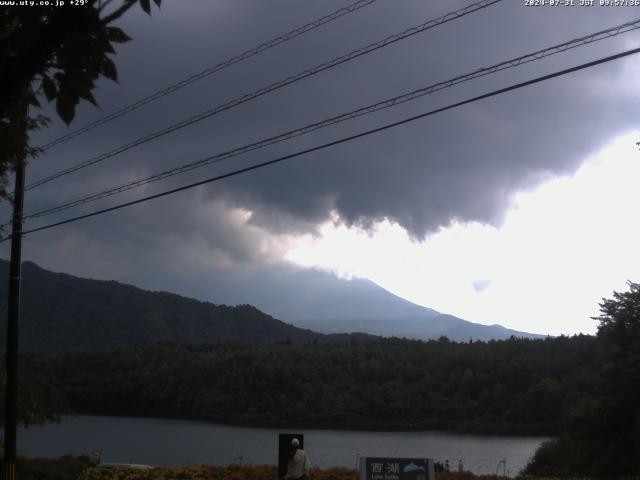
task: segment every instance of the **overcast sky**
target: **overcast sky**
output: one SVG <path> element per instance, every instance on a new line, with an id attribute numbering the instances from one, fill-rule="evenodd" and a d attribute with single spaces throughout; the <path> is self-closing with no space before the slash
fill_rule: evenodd
<path id="1" fill-rule="evenodd" d="M 144 288 L 163 289 L 222 303 L 214 286 L 240 271 L 268 284 L 269 275 L 287 265 L 330 270 L 343 277 L 364 277 L 411 301 L 473 321 L 544 334 L 594 333 L 599 300 L 640 277 L 640 233 L 636 209 L 639 204 L 640 154 L 635 142 L 640 139 L 640 57 L 633 56 L 465 106 L 370 136 L 239 176 L 133 207 L 26 236 L 23 257 L 47 268 L 83 276 L 132 282 Z M 505 0 L 478 12 L 422 33 L 252 101 L 27 193 L 27 212 L 198 159 L 640 17 L 640 7 L 528 7 L 523 0 Z M 120 83 L 101 81 L 96 96 L 103 111 L 82 104 L 71 127 L 76 128 L 170 84 L 350 3 L 346 0 L 229 0 L 225 1 L 167 0 L 151 18 L 136 9 L 118 24 L 134 39 L 117 50 Z M 55 147 L 28 167 L 27 183 L 362 46 L 467 5 L 470 1 L 380 0 L 367 7 L 223 71 L 107 125 Z M 571 66 L 640 46 L 640 33 L 632 32 L 438 92 L 392 109 L 354 120 L 29 224 L 34 227 L 284 155 Z M 69 131 L 59 120 L 33 139 L 40 145 Z"/>

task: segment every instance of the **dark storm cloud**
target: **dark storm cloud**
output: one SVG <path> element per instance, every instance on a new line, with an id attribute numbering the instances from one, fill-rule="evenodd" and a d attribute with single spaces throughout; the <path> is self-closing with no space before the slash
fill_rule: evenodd
<path id="1" fill-rule="evenodd" d="M 257 268 L 267 268 L 274 263 L 269 258 L 280 253 L 280 246 L 272 236 L 259 229 L 245 226 L 242 213 L 230 208 L 219 201 L 204 200 L 200 192 L 189 192 L 181 199 L 185 202 L 180 204 L 164 199 L 158 201 L 154 207 L 150 204 L 137 206 L 112 216 L 108 214 L 98 219 L 87 219 L 82 229 L 73 224 L 58 227 L 54 236 L 34 234 L 27 236 L 23 244 L 23 258 L 33 261 L 50 270 L 68 272 L 85 277 L 109 280 L 114 279 L 135 284 L 145 288 L 160 289 L 220 302 L 230 302 L 229 298 L 208 294 L 216 284 L 235 278 L 241 279 Z M 185 208 L 185 204 L 198 206 L 198 208 Z M 5 256 L 7 245 L 3 245 Z"/>
<path id="2" fill-rule="evenodd" d="M 587 155 L 636 125 L 638 97 L 618 89 L 623 67 L 638 61 L 632 58 L 440 114 L 409 125 L 244 175 L 146 206 L 66 227 L 64 237 L 98 245 L 120 244 L 120 252 L 159 247 L 168 250 L 205 243 L 204 251 L 223 253 L 235 261 L 254 262 L 270 249 L 255 248 L 256 239 L 227 219 L 223 205 L 253 210 L 251 223 L 278 232 L 311 231 L 335 209 L 346 222 L 366 225 L 385 217 L 400 223 L 418 238 L 454 220 L 499 223 L 516 191 L 531 189 L 545 179 L 574 172 Z M 640 16 L 640 9 L 594 7 L 528 8 L 519 0 L 506 0 L 498 5 L 416 36 L 223 113 L 30 193 L 28 210 L 194 160 L 548 46 Z M 459 1 L 380 0 L 377 4 L 213 76 L 130 115 L 58 147 L 30 166 L 29 177 L 33 180 L 351 50 L 470 3 Z M 105 112 L 112 111 L 143 96 L 345 4 L 347 2 L 237 1 L 229 2 L 168 2 L 150 19 L 138 11 L 125 18 L 121 25 L 135 39 L 118 50 L 120 85 L 104 82 L 96 95 Z M 255 162 L 270 159 L 627 48 L 631 36 L 607 41 L 432 95 L 403 106 L 331 128 L 151 186 L 143 191 L 149 194 Z M 75 127 L 102 115 L 91 106 L 81 106 Z M 38 138 L 42 143 L 65 132 L 59 122 Z M 141 192 L 132 192 L 99 205 L 136 197 Z M 33 234 L 57 239 L 55 231 Z"/>

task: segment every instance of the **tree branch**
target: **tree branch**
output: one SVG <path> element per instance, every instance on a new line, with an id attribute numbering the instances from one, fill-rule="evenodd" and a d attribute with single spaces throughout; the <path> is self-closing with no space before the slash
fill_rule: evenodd
<path id="1" fill-rule="evenodd" d="M 107 25 L 120 17 L 129 10 L 132 6 L 136 4 L 138 0 L 124 0 L 123 5 L 107 16 L 100 20 L 101 25 Z"/>

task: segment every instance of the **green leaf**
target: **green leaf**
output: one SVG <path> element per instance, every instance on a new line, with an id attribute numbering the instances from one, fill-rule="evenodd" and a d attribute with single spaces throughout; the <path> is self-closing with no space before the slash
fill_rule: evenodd
<path id="1" fill-rule="evenodd" d="M 131 39 L 123 30 L 117 27 L 105 27 L 105 35 L 108 41 L 116 43 L 124 43 L 130 41 Z"/>
<path id="2" fill-rule="evenodd" d="M 80 97 L 88 101 L 94 105 L 94 106 L 98 107 L 97 101 L 89 89 L 85 91 L 80 93 Z"/>
<path id="3" fill-rule="evenodd" d="M 30 105 L 36 107 L 41 108 L 41 105 L 36 96 L 35 95 L 29 97 L 28 102 Z"/>
<path id="4" fill-rule="evenodd" d="M 101 38 L 99 42 L 95 42 L 97 43 L 97 48 L 104 52 L 111 53 L 115 53 L 115 51 L 111 43 L 108 39 L 107 41 L 106 36 L 102 38 Z"/>
<path id="5" fill-rule="evenodd" d="M 151 14 L 150 1 L 151 0 L 140 0 L 140 3 L 141 7 L 146 13 L 150 15 Z"/>
<path id="6" fill-rule="evenodd" d="M 48 76 L 44 76 L 42 81 L 42 85 L 44 93 L 48 101 L 51 102 L 56 97 L 57 93 L 57 89 L 55 84 Z"/>
<path id="7" fill-rule="evenodd" d="M 58 97 L 56 104 L 56 108 L 58 115 L 68 126 L 73 119 L 75 115 L 75 106 L 71 100 Z"/>
<path id="8" fill-rule="evenodd" d="M 68 125 L 73 119 L 75 115 L 75 107 L 78 102 L 78 98 L 77 94 L 71 92 L 68 86 L 61 84 L 56 103 L 56 110 L 61 119 Z"/>
<path id="9" fill-rule="evenodd" d="M 66 70 L 66 78 L 65 80 L 69 86 L 74 88 L 76 90 L 80 90 L 86 88 L 87 84 L 87 80 L 84 75 L 84 72 L 75 68 L 71 67 Z"/>
<path id="10" fill-rule="evenodd" d="M 117 71 L 116 67 L 113 61 L 109 58 L 105 56 L 102 60 L 100 66 L 100 73 L 106 77 L 114 81 L 114 82 L 118 82 Z"/>

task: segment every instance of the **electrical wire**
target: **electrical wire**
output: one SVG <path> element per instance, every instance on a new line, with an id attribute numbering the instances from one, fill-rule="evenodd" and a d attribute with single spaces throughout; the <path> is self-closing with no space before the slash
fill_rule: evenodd
<path id="1" fill-rule="evenodd" d="M 48 176 L 26 186 L 25 191 L 38 187 L 56 179 L 100 162 L 143 144 L 196 123 L 266 94 L 294 83 L 311 76 L 379 49 L 424 31 L 446 23 L 483 9 L 503 0 L 482 0 L 465 7 L 388 37 L 382 40 L 353 51 L 324 63 L 320 64 L 250 93 L 234 99 L 174 124 L 104 153 Z"/>
<path id="2" fill-rule="evenodd" d="M 231 158 L 252 151 L 306 134 L 310 132 L 407 102 L 415 99 L 474 79 L 545 58 L 578 47 L 635 30 L 640 28 L 640 19 L 625 23 L 509 60 L 440 82 L 370 105 L 292 130 L 203 159 L 163 171 L 159 173 L 86 195 L 52 206 L 40 209 L 25 215 L 23 219 L 42 217 L 143 186 L 147 184 L 167 178 Z"/>
<path id="3" fill-rule="evenodd" d="M 166 191 L 106 208 L 90 213 L 74 217 L 21 232 L 24 235 L 48 229 L 96 216 L 193 188 L 285 161 L 300 156 L 361 138 L 392 128 L 412 122 L 435 114 L 525 87 L 618 59 L 632 55 L 640 52 L 640 48 L 636 48 L 613 55 L 532 79 L 452 104 L 379 127 L 287 155 L 239 169 L 223 174 Z M 2 239 L 1 241 L 8 240 L 11 236 Z"/>
<path id="4" fill-rule="evenodd" d="M 229 59 L 207 68 L 198 73 L 151 94 L 139 100 L 101 118 L 51 141 L 38 148 L 45 151 L 51 148 L 125 115 L 139 108 L 196 82 L 226 68 L 243 61 L 319 27 L 374 3 L 379 0 L 359 0 L 351 4 L 284 34 L 270 40 Z"/>

